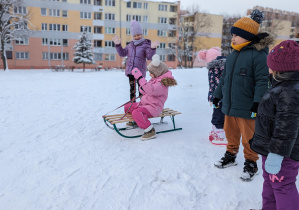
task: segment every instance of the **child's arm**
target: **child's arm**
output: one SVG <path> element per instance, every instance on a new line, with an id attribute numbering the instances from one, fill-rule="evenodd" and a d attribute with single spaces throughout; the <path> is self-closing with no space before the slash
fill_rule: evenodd
<path id="1" fill-rule="evenodd" d="M 124 57 L 128 55 L 128 51 L 127 46 L 124 48 L 122 48 L 121 43 L 121 39 L 117 36 L 113 37 L 112 39 L 115 44 L 116 49 L 118 54 L 120 55 L 118 56 Z"/>
<path id="2" fill-rule="evenodd" d="M 226 65 L 225 63 L 224 69 L 223 69 L 219 83 L 213 94 L 214 97 L 218 99 L 223 99 L 222 98 L 223 96 L 222 93 L 222 87 L 224 82 L 224 78 L 226 73 Z M 219 102 L 221 100 L 217 101 Z"/>
<path id="3" fill-rule="evenodd" d="M 152 60 L 152 57 L 155 53 L 156 55 L 156 49 L 159 44 L 159 41 L 156 40 L 155 42 L 151 42 L 151 46 L 148 45 L 147 49 L 146 50 L 146 59 L 148 60 Z"/>
<path id="4" fill-rule="evenodd" d="M 268 88 L 268 84 L 269 76 L 268 78 L 269 73 L 269 69 L 267 65 L 267 54 L 261 51 L 258 56 L 257 55 L 254 59 L 254 67 L 253 65 L 254 71 L 254 78 L 255 82 L 254 91 L 254 98 L 253 102 L 255 102 L 259 103 Z"/>

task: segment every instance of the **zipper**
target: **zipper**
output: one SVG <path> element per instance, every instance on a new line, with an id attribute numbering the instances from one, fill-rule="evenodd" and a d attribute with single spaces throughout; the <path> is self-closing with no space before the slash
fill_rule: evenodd
<path id="1" fill-rule="evenodd" d="M 235 61 L 234 61 L 232 73 L 230 81 L 229 97 L 229 105 L 228 114 L 230 114 L 231 106 L 232 96 L 231 91 L 232 93 L 232 82 L 235 69 L 236 62 L 240 53 L 240 51 L 238 51 Z"/>

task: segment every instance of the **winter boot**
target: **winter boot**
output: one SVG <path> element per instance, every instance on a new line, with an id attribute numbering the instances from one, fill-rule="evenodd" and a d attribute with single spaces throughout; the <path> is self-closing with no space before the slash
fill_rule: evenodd
<path id="1" fill-rule="evenodd" d="M 213 131 L 212 130 L 209 134 L 209 140 L 212 141 L 217 137 L 217 134 Z"/>
<path id="2" fill-rule="evenodd" d="M 218 138 L 214 138 L 211 142 L 213 143 L 211 144 L 222 146 L 226 146 L 228 143 L 226 138 L 222 138 L 216 137 Z"/>
<path id="3" fill-rule="evenodd" d="M 240 178 L 244 181 L 251 181 L 254 177 L 257 173 L 258 175 L 258 170 L 256 162 L 249 160 L 245 160 L 243 171 L 243 173 Z"/>
<path id="4" fill-rule="evenodd" d="M 130 122 L 126 123 L 126 128 L 135 128 L 139 126 L 135 123 L 137 122 L 132 121 L 128 121 Z"/>
<path id="5" fill-rule="evenodd" d="M 144 130 L 144 134 L 141 136 L 141 140 L 148 140 L 156 137 L 156 133 L 154 128 L 153 125 L 150 125 L 149 127 Z"/>
<path id="6" fill-rule="evenodd" d="M 226 168 L 230 166 L 234 166 L 238 164 L 235 161 L 236 157 L 237 156 L 230 153 L 231 152 L 226 151 L 226 154 L 225 152 L 224 157 L 220 158 L 222 159 L 218 161 L 214 164 L 215 166 L 215 167 L 223 169 L 224 168 Z"/>

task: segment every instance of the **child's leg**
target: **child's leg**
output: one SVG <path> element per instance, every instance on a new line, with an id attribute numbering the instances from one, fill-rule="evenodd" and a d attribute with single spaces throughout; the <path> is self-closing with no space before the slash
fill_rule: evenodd
<path id="1" fill-rule="evenodd" d="M 143 107 L 139 107 L 132 112 L 132 116 L 134 120 L 141 129 L 145 129 L 148 128 L 151 124 L 151 122 L 147 119 L 150 117 L 152 117 L 150 113 L 146 108 Z"/>
<path id="2" fill-rule="evenodd" d="M 128 75 L 129 79 L 130 89 L 130 100 L 132 100 L 136 95 L 136 83 L 135 79 L 133 75 Z"/>
<path id="3" fill-rule="evenodd" d="M 298 191 L 296 185 L 296 178 L 298 174 L 299 164 L 299 162 L 291 159 L 292 158 L 284 158 L 282 163 L 280 172 L 278 174 L 269 176 L 274 193 L 276 202 L 276 208 L 279 209 L 291 209 L 298 210 L 299 208 L 299 196 Z"/>
<path id="4" fill-rule="evenodd" d="M 125 114 L 128 110 L 129 108 L 130 110 L 129 109 L 129 113 L 131 113 L 138 107 L 139 103 L 134 102 L 131 107 L 131 103 L 126 104 L 124 107 Z"/>
<path id="5" fill-rule="evenodd" d="M 226 150 L 232 154 L 235 155 L 238 153 L 239 149 L 241 133 L 239 127 L 236 117 L 233 117 L 225 115 L 224 128 L 225 134 L 228 142 Z"/>
<path id="6" fill-rule="evenodd" d="M 263 205 L 263 209 L 276 209 L 276 202 L 275 197 L 270 180 L 269 175 L 265 170 L 265 164 L 266 156 L 262 156 L 262 162 L 263 176 L 264 180 L 263 187 L 262 195 Z"/>

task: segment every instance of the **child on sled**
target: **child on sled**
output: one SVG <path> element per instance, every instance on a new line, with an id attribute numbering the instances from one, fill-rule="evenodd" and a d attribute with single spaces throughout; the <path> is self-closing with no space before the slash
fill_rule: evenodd
<path id="1" fill-rule="evenodd" d="M 152 58 L 152 62 L 147 67 L 150 73 L 151 78 L 148 82 L 146 80 L 141 72 L 137 67 L 132 70 L 132 74 L 137 81 L 139 85 L 139 90 L 142 95 L 140 102 L 135 102 L 132 104 L 126 104 L 124 108 L 126 113 L 127 111 L 131 113 L 134 120 L 141 129 L 144 129 L 144 133 L 141 137 L 141 140 L 148 140 L 154 138 L 156 134 L 155 130 L 148 118 L 152 117 L 156 117 L 160 115 L 163 110 L 164 104 L 168 97 L 168 87 L 177 85 L 177 83 L 173 76 L 171 71 L 169 71 L 167 65 L 160 60 L 159 55 L 155 54 Z"/>

